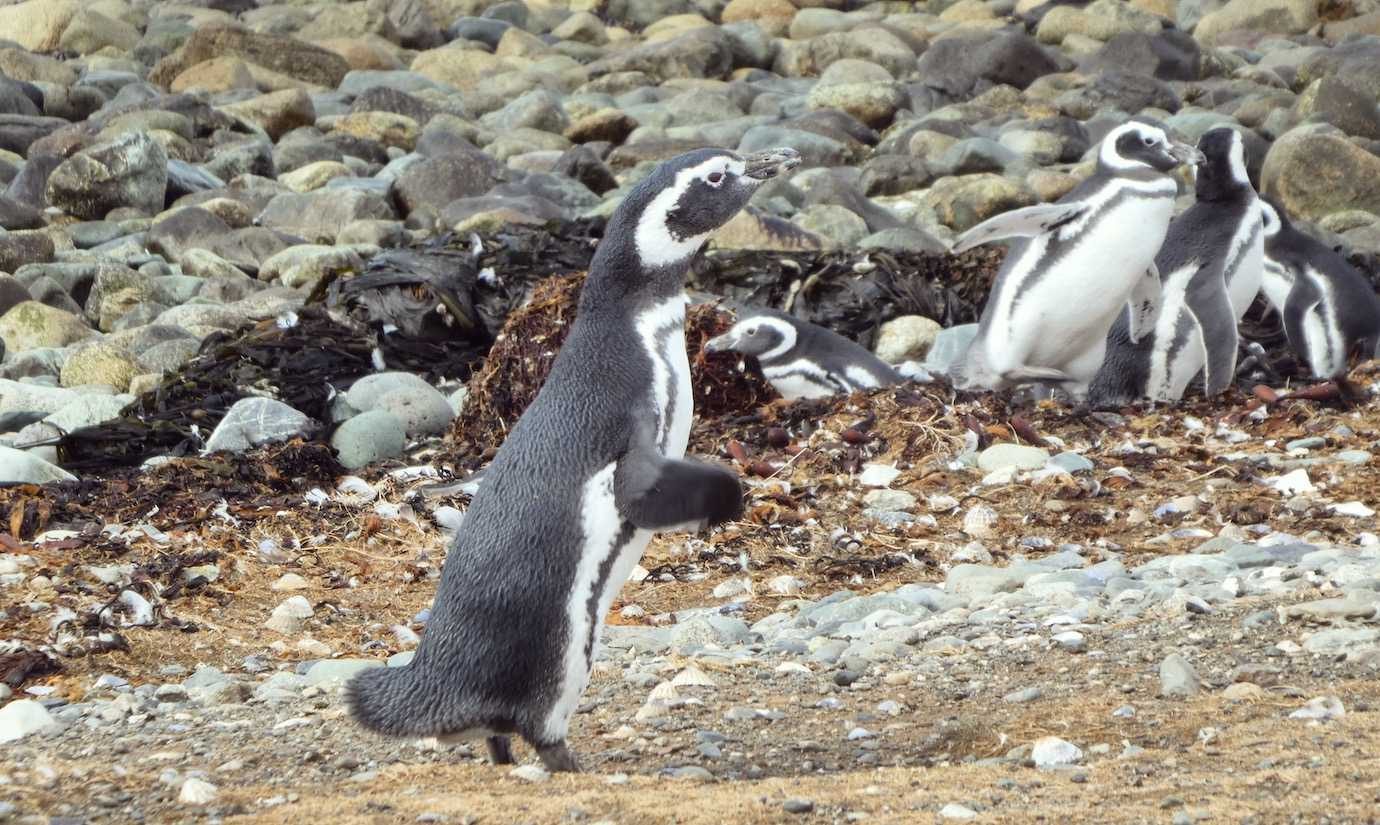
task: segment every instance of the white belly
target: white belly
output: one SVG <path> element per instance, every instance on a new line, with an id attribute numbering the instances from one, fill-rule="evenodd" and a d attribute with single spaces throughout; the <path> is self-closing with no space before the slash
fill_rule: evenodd
<path id="1" fill-rule="evenodd" d="M 1239 252 L 1240 260 L 1227 286 L 1230 300 L 1238 321 L 1243 318 L 1262 288 L 1264 280 L 1264 253 L 1262 240 L 1257 233 L 1255 240 Z"/>
<path id="2" fill-rule="evenodd" d="M 1292 281 L 1283 266 L 1267 257 L 1264 262 L 1262 282 L 1261 287 L 1274 310 L 1282 315 L 1292 288 Z"/>
<path id="3" fill-rule="evenodd" d="M 1064 369 L 1089 350 L 1104 345 L 1106 334 L 1162 245 L 1174 205 L 1171 198 L 1132 199 L 1098 220 L 1095 237 L 1086 238 L 1022 292 L 1019 302 L 1012 304 L 1021 284 L 1048 245 L 1047 235 L 1032 240 L 1004 283 L 990 328 L 984 342 L 986 362 L 997 375 L 1024 366 Z"/>
<path id="4" fill-rule="evenodd" d="M 619 546 L 615 546 L 625 527 L 615 501 L 614 480 L 617 463 L 612 461 L 585 483 L 581 505 L 584 540 L 574 582 L 566 604 L 568 632 L 558 698 L 547 717 L 544 730 L 550 742 L 565 739 L 569 722 L 587 685 L 605 615 L 645 549 L 652 535 L 650 531 L 635 529 L 628 540 Z M 600 568 L 610 553 L 616 553 L 607 577 L 600 586 Z M 590 596 L 596 596 L 594 611 L 590 607 Z"/>
<path id="5" fill-rule="evenodd" d="M 1192 378 L 1204 367 L 1206 356 L 1201 331 L 1186 302 L 1188 284 L 1197 269 L 1197 261 L 1191 261 L 1179 269 L 1164 275 L 1161 308 L 1154 327 L 1155 346 L 1151 353 L 1147 392 L 1149 399 L 1159 402 L 1168 402 L 1180 399 Z M 1168 357 L 1168 348 L 1178 325 L 1186 321 L 1191 329 L 1189 341 L 1171 362 Z"/>
<path id="6" fill-rule="evenodd" d="M 838 393 L 836 386 L 829 381 L 828 375 L 813 362 L 803 359 L 799 359 L 782 364 L 763 367 L 763 375 L 784 400 L 792 400 L 829 397 Z"/>
<path id="7" fill-rule="evenodd" d="M 558 699 L 548 715 L 544 729 L 549 741 L 564 740 L 570 720 L 587 685 L 605 615 L 650 541 L 653 532 L 634 528 L 628 536 L 613 493 L 617 461 L 604 466 L 585 483 L 581 504 L 583 543 L 574 582 L 566 606 L 568 637 Z M 685 346 L 684 327 L 686 296 L 682 293 L 643 312 L 636 320 L 636 330 L 651 360 L 650 406 L 655 416 L 660 452 L 671 459 L 681 459 L 686 452 L 693 415 L 693 400 L 689 361 Z M 613 557 L 606 578 L 600 581 L 600 571 L 611 553 Z M 591 611 L 590 598 L 596 599 Z"/>

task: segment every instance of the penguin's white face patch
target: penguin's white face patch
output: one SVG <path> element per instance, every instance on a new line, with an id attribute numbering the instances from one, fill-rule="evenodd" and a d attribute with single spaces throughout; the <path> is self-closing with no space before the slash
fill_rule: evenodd
<path id="1" fill-rule="evenodd" d="M 1233 180 L 1239 184 L 1246 185 L 1250 184 L 1245 158 L 1244 140 L 1239 132 L 1232 130 L 1231 144 L 1229 152 L 1229 166 Z"/>
<path id="2" fill-rule="evenodd" d="M 760 361 L 769 362 L 789 352 L 795 345 L 798 337 L 796 329 L 784 320 L 769 316 L 756 316 L 739 321 L 726 333 L 713 340 L 714 348 L 720 350 L 729 350 L 757 357 Z"/>
<path id="3" fill-rule="evenodd" d="M 697 252 L 712 232 L 721 226 L 745 205 L 753 187 L 738 186 L 746 170 L 745 163 L 734 155 L 722 154 L 677 172 L 673 182 L 659 192 L 646 206 L 637 222 L 634 239 L 638 257 L 644 266 L 653 267 L 671 266 L 687 260 Z"/>
<path id="4" fill-rule="evenodd" d="M 1261 200 L 1258 202 L 1261 214 L 1264 236 L 1271 237 L 1277 235 L 1281 228 L 1280 218 L 1274 208 L 1267 201 Z"/>

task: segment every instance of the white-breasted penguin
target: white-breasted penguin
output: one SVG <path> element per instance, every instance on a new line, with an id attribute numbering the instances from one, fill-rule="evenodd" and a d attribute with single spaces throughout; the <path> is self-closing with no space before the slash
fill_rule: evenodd
<path id="1" fill-rule="evenodd" d="M 350 714 L 367 729 L 395 736 L 434 736 L 448 742 L 485 737 L 494 763 L 512 761 L 508 734 L 517 734 L 534 746 L 543 763 L 554 772 L 580 770 L 566 742 L 569 724 L 587 685 L 604 616 L 655 531 L 707 527 L 734 518 L 743 511 L 741 483 L 729 470 L 683 459 L 691 425 L 693 402 L 684 333 L 686 277 L 691 260 L 712 233 L 740 211 L 760 184 L 800 164 L 799 153 L 784 148 L 747 155 L 705 148 L 670 159 L 633 187 L 608 222 L 581 293 L 574 322 L 538 395 L 512 428 L 486 471 L 448 553 L 430 619 L 411 664 L 368 670 L 353 678 L 346 689 Z"/>
<path id="2" fill-rule="evenodd" d="M 785 400 L 820 397 L 899 384 L 907 380 L 900 372 L 857 343 L 828 329 L 779 311 L 763 307 L 741 307 L 737 313 L 738 319 L 728 331 L 705 342 L 704 350 L 708 352 L 735 352 L 756 358 L 765 378 Z"/>
<path id="3" fill-rule="evenodd" d="M 1317 379 L 1334 379 L 1346 376 L 1351 356 L 1358 352 L 1363 359 L 1380 357 L 1380 298 L 1366 278 L 1331 248 L 1296 228 L 1279 204 L 1263 197 L 1259 202 L 1265 234 L 1264 292 L 1271 306 L 1281 315 L 1291 348 Z"/>
<path id="4" fill-rule="evenodd" d="M 1074 398 L 1081 398 L 1102 363 L 1107 331 L 1128 301 L 1135 310 L 1137 338 L 1158 306 L 1159 278 L 1153 263 L 1171 221 L 1178 184 L 1168 173 L 1181 164 L 1200 161 L 1198 149 L 1171 140 L 1159 127 L 1133 120 L 1112 130 L 1100 144 L 1095 173 L 1056 202 L 1009 211 L 984 221 L 961 235 L 953 249 L 957 252 L 997 239 L 1014 239 L 980 317 L 978 334 L 951 376 L 955 387 L 999 389 L 1026 383 L 1058 384 Z"/>
<path id="5" fill-rule="evenodd" d="M 1264 263 L 1264 238 L 1257 195 L 1250 182 L 1245 161 L 1245 145 L 1241 134 L 1228 126 L 1205 131 L 1197 144 L 1205 159 L 1196 170 L 1195 203 L 1173 220 L 1155 263 L 1162 281 L 1160 307 L 1147 333 L 1132 340 L 1128 311 L 1123 311 L 1108 334 L 1106 357 L 1090 389 L 1088 403 L 1096 408 L 1143 401 L 1177 402 L 1196 376 L 1202 376 L 1205 395 L 1212 397 L 1227 389 L 1235 379 L 1239 339 L 1237 326 L 1261 289 Z"/>

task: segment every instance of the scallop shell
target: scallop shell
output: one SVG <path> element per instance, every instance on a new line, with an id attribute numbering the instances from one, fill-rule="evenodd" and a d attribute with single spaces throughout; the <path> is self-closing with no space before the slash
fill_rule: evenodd
<path id="1" fill-rule="evenodd" d="M 669 684 L 674 687 L 717 687 L 717 683 L 700 669 L 692 665 L 683 670 L 673 678 Z"/>
<path id="2" fill-rule="evenodd" d="M 648 698 L 649 702 L 654 701 L 666 702 L 680 698 L 680 694 L 676 686 L 671 681 L 663 681 L 653 688 L 650 693 Z"/>
<path id="3" fill-rule="evenodd" d="M 994 527 L 998 520 L 998 514 L 991 508 L 984 506 L 978 506 L 969 510 L 964 516 L 963 529 L 968 535 L 977 538 L 989 538 L 995 535 Z"/>

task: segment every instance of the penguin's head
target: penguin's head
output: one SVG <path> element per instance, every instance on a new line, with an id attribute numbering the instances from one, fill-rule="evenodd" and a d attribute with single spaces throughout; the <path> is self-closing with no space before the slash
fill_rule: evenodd
<path id="1" fill-rule="evenodd" d="M 723 149 L 702 149 L 686 153 L 666 161 L 633 188 L 609 224 L 624 230 L 631 229 L 635 252 L 642 266 L 648 268 L 673 267 L 688 261 L 700 248 L 711 233 L 723 226 L 741 210 L 761 184 L 799 165 L 802 157 L 795 149 L 779 148 L 744 155 Z"/>
<path id="2" fill-rule="evenodd" d="M 761 362 L 769 362 L 787 353 L 795 346 L 798 336 L 796 328 L 784 318 L 761 314 L 745 316 L 726 332 L 705 342 L 703 348 L 705 352 L 734 352 L 755 357 Z"/>
<path id="3" fill-rule="evenodd" d="M 1168 172 L 1181 164 L 1197 164 L 1203 162 L 1203 153 L 1189 145 L 1171 140 L 1164 130 L 1147 123 L 1133 120 L 1115 128 L 1104 138 L 1099 153 L 1099 165 L 1114 171 L 1128 171 L 1140 168 L 1149 168 L 1162 172 Z"/>
<path id="4" fill-rule="evenodd" d="M 1205 158 L 1196 169 L 1195 191 L 1197 200 L 1217 200 L 1252 189 L 1246 164 L 1244 139 L 1236 129 L 1224 126 L 1210 129 L 1201 136 L 1198 142 L 1198 148 Z"/>

